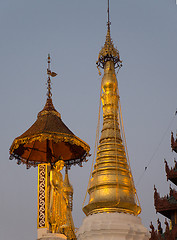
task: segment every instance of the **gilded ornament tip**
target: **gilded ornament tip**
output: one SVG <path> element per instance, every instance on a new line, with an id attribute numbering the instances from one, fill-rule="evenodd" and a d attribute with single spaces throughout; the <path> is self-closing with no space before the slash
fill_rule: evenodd
<path id="1" fill-rule="evenodd" d="M 108 6 L 107 11 L 108 15 L 107 26 L 107 31 L 106 40 L 104 45 L 100 51 L 99 53 L 98 60 L 96 63 L 98 67 L 100 67 L 104 69 L 105 63 L 108 61 L 112 61 L 114 63 L 114 67 L 120 69 L 122 66 L 122 61 L 120 60 L 119 51 L 114 46 L 113 42 L 111 38 L 110 29 L 111 22 L 110 21 L 109 3 L 109 0 L 108 1 Z"/>
<path id="2" fill-rule="evenodd" d="M 121 68 L 122 66 L 122 61 L 120 59 L 119 51 L 114 46 L 113 42 L 111 38 L 110 29 L 110 22 L 108 22 L 108 27 L 107 31 L 106 40 L 104 45 L 100 51 L 99 54 L 97 63 L 96 63 L 98 67 L 100 67 L 104 69 L 105 63 L 108 61 L 112 61 L 114 63 L 114 67 L 117 68 Z"/>
<path id="3" fill-rule="evenodd" d="M 48 54 L 48 64 L 47 73 L 48 77 L 47 82 L 47 90 L 48 88 L 47 97 L 50 99 L 52 97 L 51 88 L 52 90 L 51 85 L 51 81 L 50 76 L 53 77 L 57 76 L 57 73 L 51 71 L 50 67 L 51 59 L 50 54 Z"/>

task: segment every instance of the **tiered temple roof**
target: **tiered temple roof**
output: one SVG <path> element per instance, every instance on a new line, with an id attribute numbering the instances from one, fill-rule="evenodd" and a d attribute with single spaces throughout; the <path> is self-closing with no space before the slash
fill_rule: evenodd
<path id="1" fill-rule="evenodd" d="M 169 194 L 163 197 L 160 197 L 160 195 L 157 190 L 155 186 L 154 187 L 154 203 L 156 211 L 157 212 L 161 214 L 165 217 L 167 218 L 164 223 L 165 223 L 166 227 L 164 232 L 163 234 L 163 230 L 161 227 L 161 223 L 159 219 L 157 220 L 158 226 L 158 231 L 157 229 L 156 231 L 151 221 L 150 229 L 151 227 L 151 236 L 150 240 L 176 240 L 177 238 L 177 191 L 170 186 L 170 189 Z M 169 168 L 167 161 L 165 159 L 165 167 L 167 179 L 167 181 L 169 180 L 177 186 L 177 163 L 175 159 L 175 165 L 173 168 Z M 170 221 L 170 228 L 167 220 L 168 218 Z M 174 150 L 173 148 L 172 146 L 172 150 Z"/>
<path id="2" fill-rule="evenodd" d="M 167 179 L 167 182 L 169 180 L 176 185 L 177 185 L 177 161 L 175 160 L 174 159 L 175 166 L 173 168 L 169 168 L 167 161 L 165 159 L 165 167 Z"/>
<path id="3" fill-rule="evenodd" d="M 169 195 L 163 196 L 165 197 L 160 197 L 160 194 L 158 193 L 156 188 L 154 186 L 154 203 L 156 211 L 157 212 L 161 214 L 171 220 L 171 217 L 174 211 L 177 210 L 177 192 L 174 188 L 173 190 L 170 186 L 170 191 Z"/>
<path id="4" fill-rule="evenodd" d="M 171 132 L 171 146 L 173 152 L 174 150 L 177 154 L 177 138 L 175 139 L 174 140 L 173 132 Z"/>

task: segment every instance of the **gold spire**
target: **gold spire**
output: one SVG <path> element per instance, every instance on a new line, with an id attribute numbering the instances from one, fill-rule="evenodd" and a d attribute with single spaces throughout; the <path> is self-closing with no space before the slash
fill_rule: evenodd
<path id="1" fill-rule="evenodd" d="M 46 86 L 47 84 L 47 91 L 48 89 L 46 96 L 47 94 L 47 98 L 46 103 L 43 109 L 43 110 L 38 113 L 38 117 L 39 117 L 46 114 L 52 114 L 52 113 L 56 115 L 61 118 L 61 114 L 57 111 L 56 110 L 54 106 L 52 101 L 51 82 L 50 76 L 53 77 L 57 76 L 57 73 L 51 71 L 50 67 L 51 59 L 50 54 L 48 54 L 48 63 L 47 74 L 48 76 Z"/>
<path id="2" fill-rule="evenodd" d="M 115 72 L 115 66 L 120 66 L 121 62 L 119 56 L 118 50 L 114 48 L 110 35 L 110 23 L 108 17 L 108 30 L 105 44 L 100 53 L 97 64 L 104 68 L 104 75 L 102 79 L 102 93 L 101 97 L 103 110 L 103 126 L 97 152 L 96 162 L 94 168 L 88 190 L 89 196 L 89 203 L 83 209 L 84 213 L 87 215 L 100 212 L 122 212 L 137 215 L 140 213 L 141 209 L 138 205 L 136 197 L 136 192 L 130 168 L 128 164 L 125 148 L 122 140 L 120 128 L 120 121 L 121 117 L 120 112 L 120 104 L 118 92 L 118 85 Z"/>
<path id="3" fill-rule="evenodd" d="M 68 227 L 66 234 L 67 238 L 69 239 L 76 240 L 75 229 L 73 220 L 72 215 L 73 199 L 73 188 L 71 184 L 70 183 L 68 175 L 68 169 L 66 166 L 65 171 L 65 178 L 63 184 L 63 190 L 66 197 L 67 205 L 66 214 L 67 222 L 66 224 Z"/>
<path id="4" fill-rule="evenodd" d="M 63 185 L 64 187 L 64 191 L 66 194 L 68 199 L 69 205 L 70 210 L 72 211 L 73 203 L 73 188 L 71 184 L 70 183 L 68 175 L 68 170 L 69 169 L 65 168 L 65 177 Z"/>
<path id="5" fill-rule="evenodd" d="M 107 12 L 108 12 L 107 31 L 106 40 L 104 45 L 100 51 L 98 57 L 98 61 L 96 63 L 98 67 L 104 68 L 105 63 L 108 61 L 112 60 L 114 62 L 115 68 L 123 66 L 122 65 L 122 61 L 120 60 L 119 51 L 114 46 L 112 39 L 111 40 L 110 27 L 111 23 L 109 17 L 109 0 L 108 1 L 108 8 Z"/>

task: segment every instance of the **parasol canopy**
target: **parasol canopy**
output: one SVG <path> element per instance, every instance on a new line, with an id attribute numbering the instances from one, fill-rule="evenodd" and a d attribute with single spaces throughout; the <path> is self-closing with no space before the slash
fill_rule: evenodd
<path id="1" fill-rule="evenodd" d="M 89 155 L 90 147 L 83 141 L 72 133 L 69 128 L 65 125 L 61 119 L 61 116 L 59 112 L 57 112 L 52 103 L 50 81 L 51 72 L 48 68 L 47 74 L 49 75 L 48 80 L 48 97 L 45 105 L 42 111 L 38 113 L 37 119 L 33 125 L 25 132 L 14 140 L 10 148 L 10 159 L 16 158 L 19 165 L 21 162 L 26 164 L 28 169 L 31 166 L 36 166 L 42 163 L 49 163 L 53 166 L 58 160 L 62 159 L 65 163 L 65 166 L 69 167 L 73 164 L 77 164 L 82 165 L 82 161 L 86 161 L 86 157 Z"/>

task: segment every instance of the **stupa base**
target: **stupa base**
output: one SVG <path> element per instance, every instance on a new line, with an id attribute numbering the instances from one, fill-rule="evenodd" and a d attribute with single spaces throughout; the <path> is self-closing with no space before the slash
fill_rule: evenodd
<path id="1" fill-rule="evenodd" d="M 148 230 L 142 225 L 140 217 L 123 213 L 98 213 L 96 214 L 90 215 L 86 217 L 85 218 L 82 224 L 77 233 L 77 239 L 80 240 L 128 240 L 149 240 L 150 236 Z"/>
<path id="2" fill-rule="evenodd" d="M 38 229 L 38 239 L 36 240 L 66 240 L 67 238 L 64 234 L 54 233 L 48 233 L 48 230 L 44 228 L 45 229 Z"/>

